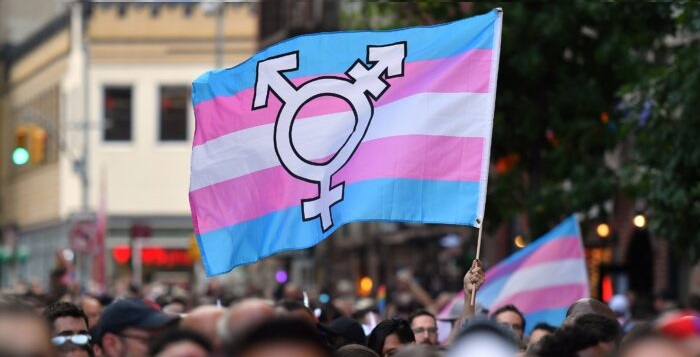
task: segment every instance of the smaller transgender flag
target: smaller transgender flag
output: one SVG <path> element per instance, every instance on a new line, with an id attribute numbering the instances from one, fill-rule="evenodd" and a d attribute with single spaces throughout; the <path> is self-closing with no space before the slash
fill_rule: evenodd
<path id="1" fill-rule="evenodd" d="M 484 210 L 500 46 L 502 12 L 496 9 L 490 13 L 446 24 L 386 31 L 352 31 L 301 36 L 273 45 L 233 68 L 207 72 L 194 81 L 192 93 L 196 124 L 193 142 L 189 196 L 194 226 L 207 275 L 224 274 L 239 265 L 251 263 L 280 251 L 308 248 L 322 241 L 345 223 L 371 220 L 476 225 Z"/>
<path id="2" fill-rule="evenodd" d="M 492 311 L 508 304 L 513 304 L 525 314 L 527 333 L 538 323 L 545 322 L 554 326 L 560 326 L 564 319 L 567 309 L 573 302 L 589 296 L 588 276 L 585 263 L 585 257 L 579 225 L 575 216 L 571 216 L 552 230 L 525 248 L 510 256 L 495 266 L 487 270 L 485 283 L 476 295 L 476 303 Z M 438 316 L 446 319 L 454 310 L 462 311 L 463 293 L 459 293 Z"/>

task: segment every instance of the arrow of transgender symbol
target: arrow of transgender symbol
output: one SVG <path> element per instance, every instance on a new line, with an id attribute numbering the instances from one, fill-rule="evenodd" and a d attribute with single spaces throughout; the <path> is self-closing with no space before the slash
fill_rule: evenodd
<path id="1" fill-rule="evenodd" d="M 292 52 L 258 62 L 253 106 L 254 110 L 266 107 L 270 90 L 281 100 L 282 106 L 277 116 L 274 135 L 275 150 L 282 165 L 291 175 L 299 179 L 318 184 L 318 197 L 302 200 L 302 216 L 305 221 L 320 217 L 321 225 L 324 232 L 333 226 L 331 207 L 342 200 L 344 195 L 344 181 L 331 188 L 331 177 L 343 167 L 352 156 L 368 130 L 374 111 L 372 99 L 378 100 L 390 86 L 383 78 L 403 77 L 407 46 L 406 41 L 382 46 L 367 46 L 367 66 L 358 59 L 346 73 L 349 78 L 325 76 L 314 79 L 296 87 L 283 73 L 298 69 L 298 52 Z M 331 160 L 325 163 L 316 163 L 308 160 L 299 155 L 291 138 L 292 125 L 297 113 L 306 103 L 321 96 L 342 97 L 352 106 L 355 117 L 355 125 L 352 132 L 344 144 Z"/>

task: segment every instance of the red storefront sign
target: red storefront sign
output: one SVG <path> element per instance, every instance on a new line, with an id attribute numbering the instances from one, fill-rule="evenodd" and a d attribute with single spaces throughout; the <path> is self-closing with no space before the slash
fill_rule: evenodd
<path id="1" fill-rule="evenodd" d="M 142 261 L 145 266 L 166 267 L 193 266 L 193 261 L 186 249 L 155 247 L 144 247 L 142 250 Z M 127 264 L 131 256 L 131 248 L 128 246 L 117 246 L 112 249 L 113 259 L 119 264 Z"/>

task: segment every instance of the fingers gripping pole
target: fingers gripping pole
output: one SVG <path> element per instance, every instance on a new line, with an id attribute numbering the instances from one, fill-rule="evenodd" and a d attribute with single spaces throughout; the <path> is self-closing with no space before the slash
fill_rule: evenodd
<path id="1" fill-rule="evenodd" d="M 477 260 L 481 259 L 480 258 L 480 252 L 482 233 L 483 223 L 478 217 L 476 221 L 479 225 L 478 238 L 477 242 L 476 259 Z M 477 284 L 473 284 L 472 287 L 471 296 L 471 300 L 470 302 L 471 306 L 475 306 L 476 285 Z"/>

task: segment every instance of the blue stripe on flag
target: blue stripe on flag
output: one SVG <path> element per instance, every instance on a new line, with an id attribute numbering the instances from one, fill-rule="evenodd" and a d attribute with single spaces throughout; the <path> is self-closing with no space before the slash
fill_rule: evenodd
<path id="1" fill-rule="evenodd" d="M 288 79 L 323 74 L 338 74 L 346 72 L 356 59 L 366 60 L 366 50 L 368 45 L 382 45 L 405 41 L 409 42 L 406 62 L 420 61 L 450 57 L 474 49 L 492 49 L 494 30 L 498 14 L 496 9 L 486 14 L 446 24 L 384 31 L 350 31 L 305 35 L 289 39 L 265 49 L 239 65 L 227 69 L 208 71 L 193 82 L 193 105 L 220 96 L 231 96 L 242 90 L 253 87 L 255 83 L 257 63 L 261 60 L 299 50 L 299 70 L 285 73 Z M 465 37 L 459 34 L 475 34 L 470 41 L 465 41 Z M 321 54 L 318 49 L 324 49 Z"/>
<path id="2" fill-rule="evenodd" d="M 557 327 L 561 326 L 565 318 L 566 314 L 567 308 L 560 308 L 556 309 L 540 310 L 525 315 L 526 321 L 526 330 L 525 332 L 528 336 L 531 332 L 533 327 L 537 324 L 543 322 L 547 323 L 553 326 Z"/>
<path id="3" fill-rule="evenodd" d="M 475 220 L 479 188 L 479 182 L 434 181 L 392 178 L 368 180 L 345 186 L 345 199 L 332 207 L 334 226 L 327 232 L 322 232 L 318 219 L 303 222 L 300 206 L 274 212 L 246 222 L 198 235 L 202 258 L 209 276 L 228 272 L 236 266 L 255 262 L 260 259 L 282 251 L 308 248 L 326 238 L 342 225 L 349 222 L 377 220 L 429 223 L 458 224 L 465 225 L 470 224 Z"/>

